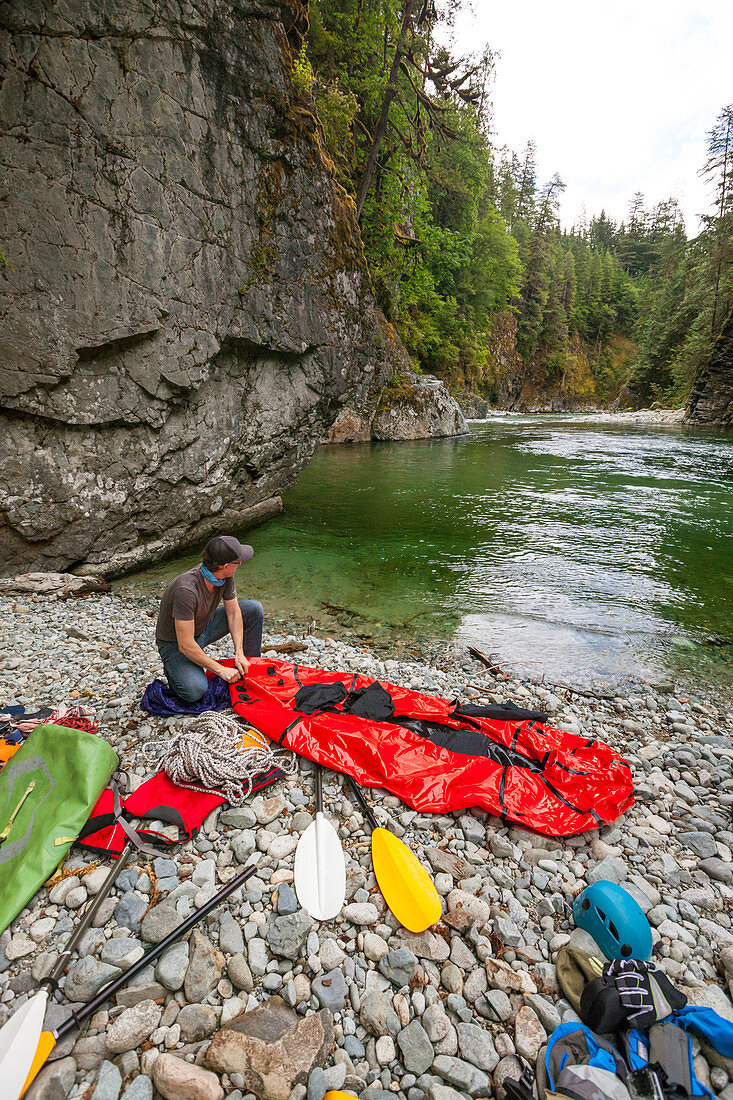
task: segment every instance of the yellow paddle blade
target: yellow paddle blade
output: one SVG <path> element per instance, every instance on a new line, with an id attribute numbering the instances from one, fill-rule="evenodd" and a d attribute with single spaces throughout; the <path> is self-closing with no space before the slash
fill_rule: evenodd
<path id="1" fill-rule="evenodd" d="M 48 1031 L 43 1031 L 39 1038 L 35 1055 L 31 1066 L 21 1092 L 18 1096 L 22 1097 L 44 1065 L 56 1045 L 56 1040 L 52 1032 Z"/>
<path id="2" fill-rule="evenodd" d="M 336 1090 L 330 1090 L 325 1093 L 324 1100 L 355 1100 L 355 1095 Z"/>
<path id="3" fill-rule="evenodd" d="M 412 851 L 392 833 L 382 828 L 375 828 L 372 833 L 372 858 L 375 875 L 381 891 L 391 911 L 403 927 L 414 933 L 422 932 L 439 920 L 442 914 L 442 905 L 433 881 Z"/>

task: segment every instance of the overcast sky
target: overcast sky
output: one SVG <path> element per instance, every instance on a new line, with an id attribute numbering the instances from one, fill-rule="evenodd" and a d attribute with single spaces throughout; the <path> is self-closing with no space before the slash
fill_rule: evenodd
<path id="1" fill-rule="evenodd" d="M 541 181 L 558 172 L 567 185 L 561 208 L 562 225 L 569 228 L 584 206 L 589 216 L 603 210 L 617 222 L 625 216 L 628 202 L 636 191 L 642 191 L 650 205 L 674 195 L 679 199 L 689 236 L 698 230 L 698 214 L 709 212 L 709 191 L 697 173 L 705 159 L 706 137 L 722 107 L 733 101 L 733 0 L 613 0 L 555 0 L 524 0 L 520 3 L 473 0 L 473 17 L 462 15 L 455 29 L 455 48 L 461 52 L 478 52 L 487 42 L 498 56 L 493 94 L 495 141 L 520 151 L 529 139 L 535 140 Z"/>

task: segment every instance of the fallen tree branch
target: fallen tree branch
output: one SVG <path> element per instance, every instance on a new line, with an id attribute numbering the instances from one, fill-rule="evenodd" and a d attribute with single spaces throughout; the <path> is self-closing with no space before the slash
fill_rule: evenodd
<path id="1" fill-rule="evenodd" d="M 467 648 L 469 654 L 486 666 L 488 668 L 494 670 L 496 667 L 495 663 L 478 649 L 469 645 Z"/>

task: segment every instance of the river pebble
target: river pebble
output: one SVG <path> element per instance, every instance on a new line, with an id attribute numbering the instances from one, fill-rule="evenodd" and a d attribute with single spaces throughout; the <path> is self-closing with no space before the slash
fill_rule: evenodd
<path id="1" fill-rule="evenodd" d="M 343 641 L 284 633 L 264 640 L 273 655 L 285 640 L 307 646 L 298 662 L 357 671 L 452 698 L 507 699 L 550 713 L 556 725 L 607 741 L 630 760 L 638 801 L 622 818 L 598 831 L 560 840 L 533 834 L 475 810 L 445 815 L 416 814 L 384 792 L 371 792 L 376 811 L 433 871 L 447 924 L 416 936 L 400 928 L 376 891 L 365 822 L 339 778 L 324 772 L 324 800 L 347 850 L 347 904 L 335 921 L 316 925 L 301 909 L 293 886 L 294 848 L 314 813 L 314 775 L 309 764 L 243 806 L 213 812 L 196 839 L 150 862 L 141 854 L 123 871 L 64 979 L 65 993 L 84 1000 L 180 923 L 192 908 L 250 859 L 259 863 L 256 879 L 207 917 L 186 943 L 178 943 L 96 1015 L 87 1034 L 66 1040 L 60 1061 L 44 1070 L 58 1096 L 151 1100 L 154 1073 L 158 1095 L 175 1092 L 183 1066 L 192 1088 L 246 1100 L 244 1078 L 221 1079 L 199 1065 L 216 1030 L 276 992 L 300 1018 L 327 1011 L 334 1022 L 334 1053 L 289 1100 L 321 1100 L 327 1088 L 343 1088 L 371 1100 L 445 1100 L 493 1094 L 501 1100 L 505 1077 L 520 1076 L 521 1064 L 571 1010 L 559 992 L 554 962 L 563 943 L 584 943 L 569 914 L 573 899 L 584 886 L 603 877 L 623 884 L 641 904 L 652 924 L 657 962 L 695 1002 L 733 1015 L 733 826 L 733 726 L 729 701 L 687 695 L 672 684 L 630 683 L 579 695 L 573 688 L 490 678 L 457 646 L 435 647 L 431 665 L 395 653 L 386 656 Z M 150 616 L 155 600 L 109 594 L 69 603 L 46 597 L 0 602 L 0 692 L 6 701 L 37 705 L 81 702 L 96 709 L 102 733 L 119 752 L 133 789 L 153 770 L 156 757 L 181 721 L 150 718 L 135 705 L 145 685 L 161 672 Z M 0 941 L 0 1002 L 19 1006 L 52 965 L 87 898 L 97 894 L 109 868 L 95 856 L 73 847 L 61 880 L 37 893 Z M 697 1054 L 696 1065 L 717 1095 L 730 1093 L 729 1074 Z M 23 666 L 4 663 L 2 653 L 23 653 Z M 83 640 L 68 631 L 70 609 Z"/>

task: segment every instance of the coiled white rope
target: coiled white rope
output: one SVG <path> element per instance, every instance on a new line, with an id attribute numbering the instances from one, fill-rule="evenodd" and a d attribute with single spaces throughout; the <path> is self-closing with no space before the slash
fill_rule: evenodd
<path id="1" fill-rule="evenodd" d="M 241 805 L 251 794 L 253 777 L 276 766 L 286 773 L 292 773 L 298 765 L 295 757 L 282 751 L 273 750 L 268 739 L 258 732 L 227 715 L 215 712 L 207 712 L 190 720 L 169 745 L 159 762 L 172 781 L 182 787 L 204 793 L 222 793 L 233 806 Z M 256 745 L 242 744 L 245 732 L 247 739 L 256 740 Z"/>

